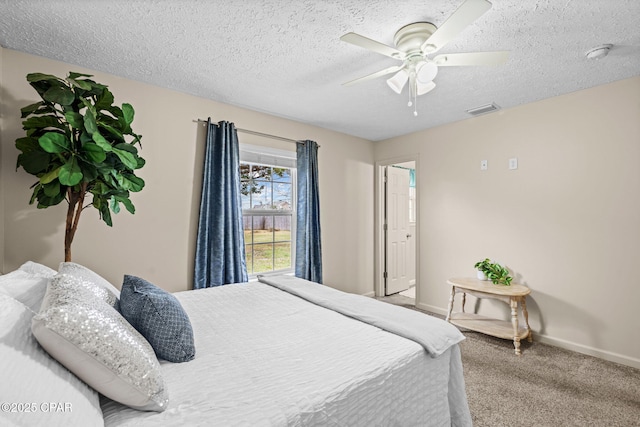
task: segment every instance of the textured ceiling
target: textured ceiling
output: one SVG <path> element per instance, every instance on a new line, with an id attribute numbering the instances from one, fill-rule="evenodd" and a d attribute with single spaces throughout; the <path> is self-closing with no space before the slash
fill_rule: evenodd
<path id="1" fill-rule="evenodd" d="M 444 53 L 507 50 L 511 52 L 507 64 L 497 67 L 442 67 L 435 81 L 436 89 L 418 98 L 418 117 L 407 106 L 407 89 L 399 96 L 387 87 L 385 77 L 344 88 L 342 83 L 400 63 L 395 60 L 340 41 L 340 36 L 352 31 L 392 46 L 395 30 L 411 22 L 428 21 L 440 26 L 464 0 L 216 0 L 109 0 L 0 0 L 0 46 L 128 78 L 350 134 L 376 141 L 471 117 L 464 110 L 493 102 L 505 108 L 640 75 L 640 0 L 492 0 L 493 7 L 439 52 Z M 589 61 L 584 54 L 593 47 L 607 43 L 615 45 L 606 58 Z"/>

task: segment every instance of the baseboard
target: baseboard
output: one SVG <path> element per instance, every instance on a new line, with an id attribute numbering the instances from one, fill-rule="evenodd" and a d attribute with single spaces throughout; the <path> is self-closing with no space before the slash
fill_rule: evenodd
<path id="1" fill-rule="evenodd" d="M 416 280 L 414 279 L 412 280 L 410 280 L 409 283 L 410 287 L 415 286 L 416 284 Z"/>
<path id="2" fill-rule="evenodd" d="M 535 341 L 573 351 L 602 359 L 638 369 L 640 369 L 640 359 L 635 358 L 604 350 L 557 338 L 552 337 L 535 333 L 535 330 L 533 336 Z"/>
<path id="3" fill-rule="evenodd" d="M 635 368 L 640 370 L 640 359 L 635 358 L 584 345 L 570 341 L 545 335 L 539 334 L 533 331 L 533 339 L 538 342 L 557 347 L 598 358 L 623 365 Z M 423 310 L 444 316 L 447 316 L 447 310 L 443 308 L 417 302 L 416 307 Z"/>
<path id="4" fill-rule="evenodd" d="M 362 296 L 369 297 L 375 297 L 375 292 L 373 291 L 369 291 L 371 292 L 368 292 L 364 294 L 362 294 Z"/>
<path id="5" fill-rule="evenodd" d="M 424 310 L 432 313 L 439 314 L 445 316 L 447 315 L 447 310 L 443 309 L 442 308 L 430 305 L 421 303 L 416 303 L 416 307 L 422 310 Z"/>

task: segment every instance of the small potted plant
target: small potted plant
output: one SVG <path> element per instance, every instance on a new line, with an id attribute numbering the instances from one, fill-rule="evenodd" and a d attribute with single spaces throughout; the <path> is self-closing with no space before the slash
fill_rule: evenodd
<path id="1" fill-rule="evenodd" d="M 489 258 L 483 260 L 478 262 L 473 267 L 477 269 L 477 277 L 481 280 L 491 280 L 493 284 L 498 284 L 508 286 L 510 286 L 513 279 L 510 275 L 509 270 L 497 263 L 492 262 Z"/>

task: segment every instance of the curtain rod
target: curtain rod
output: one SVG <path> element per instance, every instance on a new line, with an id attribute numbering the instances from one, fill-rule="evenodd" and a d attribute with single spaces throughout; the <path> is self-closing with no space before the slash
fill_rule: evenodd
<path id="1" fill-rule="evenodd" d="M 302 142 L 304 141 L 299 141 L 287 138 L 269 134 L 250 130 L 238 128 L 236 128 L 237 131 L 253 135 L 260 136 L 292 143 Z M 197 119 L 198 120 L 194 120 L 194 122 L 200 122 L 205 123 L 209 122 L 207 120 Z"/>

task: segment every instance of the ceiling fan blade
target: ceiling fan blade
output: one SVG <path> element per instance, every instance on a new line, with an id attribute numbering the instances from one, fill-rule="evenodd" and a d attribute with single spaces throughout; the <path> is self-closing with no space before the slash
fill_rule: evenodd
<path id="1" fill-rule="evenodd" d="M 436 52 L 458 35 L 469 25 L 490 9 L 492 5 L 488 0 L 467 0 L 425 41 L 421 47 L 422 51 L 426 53 L 431 53 Z"/>
<path id="2" fill-rule="evenodd" d="M 495 51 L 493 52 L 462 53 L 444 54 L 438 55 L 432 60 L 439 66 L 480 66 L 501 65 L 507 61 L 509 52 L 507 51 Z"/>
<path id="3" fill-rule="evenodd" d="M 398 60 L 404 60 L 406 55 L 405 53 L 394 48 L 355 33 L 351 32 L 344 35 L 340 38 L 343 41 L 365 49 L 367 49 Z"/>
<path id="4" fill-rule="evenodd" d="M 393 66 L 371 74 L 351 81 L 344 83 L 343 82 L 343 86 L 349 86 L 379 77 L 396 72 L 402 69 L 403 65 L 398 66 Z"/>

